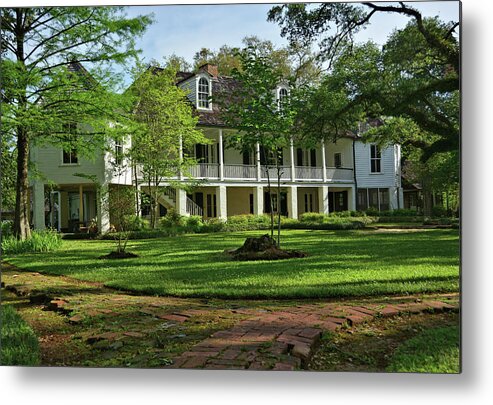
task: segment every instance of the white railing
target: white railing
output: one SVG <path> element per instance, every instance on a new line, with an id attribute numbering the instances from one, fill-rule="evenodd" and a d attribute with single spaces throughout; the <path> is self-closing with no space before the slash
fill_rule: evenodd
<path id="1" fill-rule="evenodd" d="M 228 179 L 257 179 L 257 167 L 254 165 L 234 165 L 228 164 L 224 166 L 224 177 Z"/>
<path id="2" fill-rule="evenodd" d="M 187 196 L 186 203 L 186 212 L 191 215 L 202 216 L 203 216 L 203 209 L 191 199 Z"/>
<path id="3" fill-rule="evenodd" d="M 326 169 L 327 173 L 327 181 L 349 181 L 353 180 L 353 169 L 349 168 L 332 168 L 332 167 Z"/>
<path id="4" fill-rule="evenodd" d="M 323 178 L 323 169 L 318 167 L 300 166 L 296 166 L 295 169 L 295 176 L 297 180 L 322 180 Z"/>
<path id="5" fill-rule="evenodd" d="M 223 168 L 224 179 L 245 180 L 257 180 L 257 165 L 225 164 Z M 211 164 L 201 163 L 190 168 L 189 171 L 190 178 L 219 180 L 219 164 Z M 299 166 L 295 166 L 295 181 L 323 181 L 323 168 L 319 167 Z M 341 181 L 347 182 L 353 180 L 353 168 L 342 168 L 328 167 L 326 170 L 326 182 Z M 281 169 L 282 174 L 281 177 L 282 181 L 291 180 L 291 166 L 282 166 Z M 277 171 L 275 167 L 270 167 L 269 173 L 271 180 L 277 180 Z M 266 169 L 263 165 L 261 168 L 261 181 L 267 180 L 267 173 Z M 174 196 L 168 195 L 172 200 Z M 172 194 L 172 191 L 167 192 Z"/>
<path id="6" fill-rule="evenodd" d="M 219 179 L 219 165 L 217 164 L 205 163 L 201 163 L 190 168 L 190 174 L 192 178 L 208 178 Z"/>
<path id="7" fill-rule="evenodd" d="M 281 179 L 284 180 L 290 180 L 291 178 L 291 170 L 289 166 L 282 166 L 281 169 Z M 274 166 L 274 168 L 268 168 L 270 180 L 272 181 L 277 179 L 277 170 Z M 261 172 L 262 180 L 267 180 L 267 170 L 264 166 L 261 168 Z"/>

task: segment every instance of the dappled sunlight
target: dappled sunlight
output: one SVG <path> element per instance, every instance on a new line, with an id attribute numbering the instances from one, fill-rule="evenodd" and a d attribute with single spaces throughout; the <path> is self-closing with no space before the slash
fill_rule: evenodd
<path id="1" fill-rule="evenodd" d="M 38 272 L 69 276 L 85 280 L 101 282 L 108 286 L 149 294 L 206 297 L 238 298 L 245 297 L 263 298 L 312 297 L 322 297 L 400 293 L 426 291 L 453 291 L 458 289 L 459 261 L 459 247 L 458 232 L 453 230 L 428 230 L 421 232 L 414 232 L 366 234 L 358 231 L 315 231 L 292 230 L 283 232 L 281 243 L 284 248 L 301 250 L 309 254 L 306 258 L 271 261 L 238 262 L 231 259 L 223 250 L 241 246 L 247 236 L 260 235 L 258 231 L 228 233 L 183 235 L 175 237 L 135 240 L 129 242 L 128 250 L 140 257 L 121 260 L 102 260 L 97 257 L 110 251 L 115 247 L 113 241 L 64 241 L 63 251 L 47 254 L 29 254 L 8 258 L 14 265 Z"/>

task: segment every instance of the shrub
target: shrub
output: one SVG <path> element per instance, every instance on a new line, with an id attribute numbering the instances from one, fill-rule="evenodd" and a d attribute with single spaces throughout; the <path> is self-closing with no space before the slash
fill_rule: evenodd
<path id="1" fill-rule="evenodd" d="M 0 352 L 0 365 L 12 365 L 35 366 L 39 364 L 40 360 L 38 340 L 32 329 L 26 324 L 12 306 L 8 305 L 1 305 L 1 318 L 0 339 L 1 343 Z"/>
<path id="2" fill-rule="evenodd" d="M 225 222 L 218 220 L 220 219 L 213 218 L 211 219 L 204 220 L 204 225 L 200 228 L 200 232 L 202 233 L 206 233 L 219 232 L 225 230 L 226 225 Z"/>
<path id="3" fill-rule="evenodd" d="M 418 214 L 416 210 L 410 209 L 396 209 L 392 211 L 391 210 L 392 216 L 395 216 L 400 217 L 398 216 L 405 217 L 403 216 L 413 217 L 418 216 Z"/>
<path id="4" fill-rule="evenodd" d="M 129 219 L 129 223 L 130 225 L 129 230 L 133 230 L 134 231 L 150 229 L 150 221 L 147 219 L 135 215 L 130 218 Z"/>
<path id="5" fill-rule="evenodd" d="M 13 221 L 9 220 L 5 220 L 1 222 L 1 233 L 2 237 L 7 237 L 12 235 L 13 231 Z"/>
<path id="6" fill-rule="evenodd" d="M 324 214 L 309 212 L 301 215 L 300 220 L 300 222 L 305 223 L 323 223 L 326 216 Z"/>
<path id="7" fill-rule="evenodd" d="M 437 218 L 439 218 L 446 217 L 448 213 L 447 212 L 446 208 L 442 206 L 434 206 L 431 211 L 432 217 Z"/>
<path id="8" fill-rule="evenodd" d="M 10 236 L 2 239 L 2 251 L 7 254 L 29 253 L 38 252 L 47 252 L 54 251 L 60 248 L 62 244 L 62 239 L 60 234 L 52 230 L 46 230 L 44 231 L 33 231 L 30 238 L 23 240 L 18 240 L 15 236 Z"/>
<path id="9" fill-rule="evenodd" d="M 185 225 L 184 217 L 182 216 L 174 210 L 170 209 L 164 217 L 160 218 L 159 223 L 160 227 L 164 228 L 168 228 L 172 227 L 181 226 Z"/>
<path id="10" fill-rule="evenodd" d="M 185 226 L 190 227 L 199 227 L 203 225 L 203 221 L 201 216 L 194 216 L 195 215 L 185 218 Z"/>

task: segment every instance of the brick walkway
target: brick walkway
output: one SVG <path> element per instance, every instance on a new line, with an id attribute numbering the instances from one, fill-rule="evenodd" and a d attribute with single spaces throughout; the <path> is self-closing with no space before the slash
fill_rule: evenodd
<path id="1" fill-rule="evenodd" d="M 240 322 L 231 329 L 217 332 L 175 359 L 171 368 L 232 369 L 267 370 L 294 370 L 304 367 L 308 362 L 324 331 L 333 331 L 367 321 L 379 316 L 386 317 L 406 313 L 457 311 L 459 307 L 457 294 L 449 294 L 441 297 L 449 303 L 444 302 L 440 299 L 420 302 L 404 302 L 396 298 L 392 304 L 354 306 L 333 304 L 300 306 L 281 311 L 262 313 L 250 319 Z M 183 320 L 191 314 L 185 312 L 174 316 L 181 316 Z"/>
<path id="2" fill-rule="evenodd" d="M 434 295 L 426 300 L 422 295 L 386 298 L 384 302 L 375 302 L 375 298 L 358 300 L 359 305 L 322 301 L 293 305 L 276 303 L 270 310 L 268 304 L 248 306 L 248 301 L 241 301 L 245 307 L 220 306 L 194 299 L 163 297 L 132 296 L 87 283 L 29 272 L 9 275 L 9 284 L 4 287 L 19 296 L 27 296 L 32 304 L 42 304 L 46 309 L 59 312 L 66 316 L 69 323 L 77 325 L 96 316 L 103 317 L 103 331 L 83 337 L 89 345 L 104 340 L 113 342 L 129 336 L 141 340 L 155 330 L 142 329 L 141 317 L 166 321 L 171 325 L 182 325 L 184 329 L 178 333 L 188 333 L 187 328 L 208 318 L 226 317 L 233 326 L 225 330 L 220 330 L 192 346 L 189 350 L 174 358 L 169 368 L 274 370 L 294 370 L 303 368 L 307 365 L 319 342 L 323 332 L 349 328 L 356 324 L 370 321 L 376 317 L 394 316 L 403 313 L 454 311 L 459 310 L 459 295 L 455 293 Z M 134 307 L 136 311 L 130 319 L 136 322 L 128 324 L 122 323 L 122 331 L 106 327 L 123 308 Z M 45 285 L 47 280 L 57 282 L 50 287 L 56 287 L 56 298 L 50 293 L 38 293 L 35 287 L 39 284 Z M 70 292 L 74 282 L 84 291 L 74 296 Z M 109 294 L 102 298 L 98 294 L 105 291 Z M 98 307 L 106 302 L 107 309 Z M 32 279 L 42 279 L 37 285 Z"/>

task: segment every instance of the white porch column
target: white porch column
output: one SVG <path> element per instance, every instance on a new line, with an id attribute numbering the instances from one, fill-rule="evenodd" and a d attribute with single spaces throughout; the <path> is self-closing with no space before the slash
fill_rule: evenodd
<path id="1" fill-rule="evenodd" d="M 226 186 L 222 185 L 217 187 L 216 186 L 217 206 L 218 218 L 221 220 L 227 220 L 227 191 Z"/>
<path id="2" fill-rule="evenodd" d="M 292 218 L 297 219 L 298 217 L 298 199 L 297 186 L 289 186 L 287 189 L 287 196 L 288 214 L 289 218 Z"/>
<path id="3" fill-rule="evenodd" d="M 141 196 L 142 192 L 141 190 L 142 186 L 139 184 L 137 184 L 136 187 L 137 191 L 135 205 L 136 212 L 136 216 L 141 217 Z"/>
<path id="4" fill-rule="evenodd" d="M 219 147 L 219 157 L 218 155 L 219 161 L 219 173 L 220 181 L 224 181 L 224 163 L 223 144 L 223 130 L 219 128 L 219 135 L 218 139 Z"/>
<path id="5" fill-rule="evenodd" d="M 33 221 L 34 229 L 41 230 L 45 229 L 45 212 L 44 189 L 44 184 L 39 181 L 35 181 L 32 186 L 33 206 Z"/>
<path id="6" fill-rule="evenodd" d="M 323 139 L 321 142 L 322 164 L 323 175 L 322 177 L 324 183 L 327 182 L 327 178 L 326 161 L 326 154 L 325 143 Z"/>
<path id="7" fill-rule="evenodd" d="M 399 198 L 399 209 L 403 209 L 404 207 L 404 199 L 403 188 L 401 187 L 398 188 Z"/>
<path id="8" fill-rule="evenodd" d="M 254 202 L 254 215 L 261 215 L 263 214 L 264 202 L 264 190 L 263 186 L 257 186 L 253 188 Z"/>
<path id="9" fill-rule="evenodd" d="M 110 228 L 109 202 L 109 190 L 107 186 L 103 186 L 97 193 L 96 197 L 97 213 L 97 223 L 98 229 L 101 234 L 108 232 Z"/>
<path id="10" fill-rule="evenodd" d="M 183 140 L 181 134 L 179 137 L 179 157 L 180 165 L 183 161 Z M 180 167 L 179 174 L 179 179 L 182 180 L 183 180 L 183 172 Z"/>
<path id="11" fill-rule="evenodd" d="M 290 153 L 291 171 L 291 180 L 294 182 L 296 179 L 295 158 L 294 149 L 293 140 L 291 137 L 290 142 Z"/>
<path id="12" fill-rule="evenodd" d="M 348 191 L 348 210 L 352 211 L 356 211 L 356 205 L 357 207 L 356 200 L 356 191 L 355 186 L 351 186 L 351 187 Z"/>
<path id="13" fill-rule="evenodd" d="M 398 199 L 399 197 L 398 192 L 399 194 L 399 189 L 396 187 L 390 187 L 389 190 L 389 208 L 390 210 L 394 210 L 399 208 Z"/>
<path id="14" fill-rule="evenodd" d="M 318 197 L 319 213 L 326 214 L 330 213 L 329 212 L 328 186 L 320 186 L 322 187 L 318 187 Z"/>
<path id="15" fill-rule="evenodd" d="M 186 207 L 187 198 L 186 191 L 181 189 L 176 189 L 176 194 L 175 209 L 177 213 L 184 216 L 188 215 Z"/>
<path id="16" fill-rule="evenodd" d="M 261 169 L 260 148 L 260 144 L 258 143 L 256 143 L 256 151 L 255 156 L 256 154 L 257 175 L 257 181 L 261 181 Z"/>

